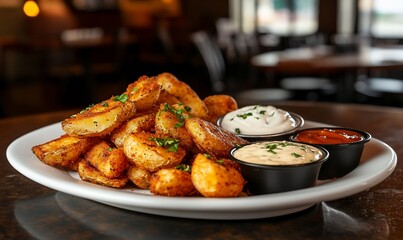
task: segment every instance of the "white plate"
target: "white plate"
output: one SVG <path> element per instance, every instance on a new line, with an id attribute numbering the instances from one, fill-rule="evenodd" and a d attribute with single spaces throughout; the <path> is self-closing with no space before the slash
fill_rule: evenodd
<path id="1" fill-rule="evenodd" d="M 63 134 L 60 123 L 55 123 L 24 135 L 12 142 L 7 149 L 7 157 L 11 165 L 18 171 L 27 177 L 36 182 L 52 189 L 120 208 L 146 213 L 167 216 L 202 219 L 254 219 L 284 215 L 300 211 L 308 208 L 316 203 L 338 199 L 358 193 L 378 184 L 392 173 L 397 163 L 397 157 L 393 149 L 381 141 L 374 138 L 365 146 L 360 165 L 354 171 L 343 177 L 333 181 L 319 182 L 315 187 L 299 190 L 273 194 L 235 198 L 170 197 L 155 196 L 144 190 L 132 189 L 116 189 L 100 186 L 82 181 L 77 177 L 76 173 L 60 170 L 41 163 L 31 151 L 32 146 L 40 144 L 56 138 Z M 304 127 L 311 127 L 324 126 L 324 124 L 306 121 Z"/>

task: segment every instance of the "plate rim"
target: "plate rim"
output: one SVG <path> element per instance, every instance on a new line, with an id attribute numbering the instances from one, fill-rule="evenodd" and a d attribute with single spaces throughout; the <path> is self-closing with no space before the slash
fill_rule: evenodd
<path id="1" fill-rule="evenodd" d="M 372 138 L 368 145 L 376 145 L 383 149 L 383 154 L 389 156 L 388 159 L 374 159 L 360 164 L 355 170 L 343 177 L 314 187 L 287 192 L 254 196 L 231 198 L 176 197 L 168 197 L 143 194 L 134 191 L 117 189 L 101 186 L 75 179 L 66 171 L 49 166 L 38 160 L 29 148 L 21 149 L 25 143 L 32 145 L 43 143 L 43 139 L 52 140 L 62 134 L 60 121 L 37 129 L 23 135 L 14 140 L 7 148 L 6 153 L 7 158 L 12 167 L 26 177 L 37 183 L 52 189 L 79 197 L 130 210 L 148 212 L 153 214 L 194 218 L 225 219 L 249 219 L 276 216 L 290 213 L 289 209 L 307 208 L 316 203 L 343 198 L 361 192 L 378 184 L 388 177 L 396 167 L 397 161 L 397 156 L 395 152 L 390 146 L 376 138 Z M 382 168 L 363 176 L 358 176 L 360 180 L 358 185 L 350 186 L 357 178 L 357 172 L 366 165 L 376 164 L 374 161 L 387 163 Z M 327 124 L 310 121 L 305 121 L 305 127 L 312 125 L 326 126 Z M 214 211 L 218 214 L 210 216 L 196 216 L 206 211 Z M 37 161 L 25 161 L 20 159 L 21 155 Z M 255 215 L 255 211 L 262 211 L 266 214 Z M 30 142 L 33 137 L 36 142 Z M 50 175 L 43 175 L 44 171 Z M 243 214 L 237 217 L 236 213 Z M 60 177 L 55 179 L 50 176 Z M 277 212 L 274 216 L 272 212 Z"/>

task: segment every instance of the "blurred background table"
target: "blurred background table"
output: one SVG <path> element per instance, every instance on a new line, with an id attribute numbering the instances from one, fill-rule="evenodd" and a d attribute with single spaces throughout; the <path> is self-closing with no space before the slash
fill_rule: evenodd
<path id="1" fill-rule="evenodd" d="M 251 59 L 251 64 L 258 69 L 262 71 L 274 74 L 284 74 L 305 75 L 313 74 L 326 75 L 336 82 L 338 95 L 338 99 L 344 102 L 352 102 L 353 100 L 355 82 L 359 80 L 359 74 L 363 72 L 366 73 L 372 70 L 386 70 L 403 68 L 403 46 L 383 47 L 372 47 L 366 46 L 359 49 L 345 53 L 339 53 L 334 47 L 324 46 L 314 46 L 316 47 L 287 49 L 283 51 L 275 51 L 259 54 L 255 56 Z"/>
<path id="2" fill-rule="evenodd" d="M 164 217 L 145 214 L 123 210 L 73 196 L 44 187 L 26 178 L 11 167 L 6 158 L 5 153 L 7 146 L 15 139 L 26 133 L 46 125 L 60 121 L 78 111 L 74 110 L 0 119 L 0 130 L 3 135 L 0 139 L 1 163 L 0 177 L 1 203 L 0 209 L 1 239 L 141 239 L 214 239 L 266 239 L 270 238 L 283 239 L 398 239 L 403 235 L 402 194 L 403 185 L 402 180 L 403 165 L 398 161 L 397 167 L 390 177 L 375 187 L 349 197 L 333 201 L 320 203 L 304 211 L 289 215 L 265 219 L 253 220 L 229 221 L 198 220 Z M 348 104 L 336 104 L 292 101 L 275 103 L 277 107 L 300 114 L 307 120 L 362 129 L 371 133 L 373 137 L 385 142 L 395 150 L 399 159 L 403 157 L 403 144 L 401 140 L 403 125 L 403 110 L 398 108 Z"/>

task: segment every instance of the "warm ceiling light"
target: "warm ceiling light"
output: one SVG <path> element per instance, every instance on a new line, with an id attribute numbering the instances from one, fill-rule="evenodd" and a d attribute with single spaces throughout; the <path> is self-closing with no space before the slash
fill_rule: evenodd
<path id="1" fill-rule="evenodd" d="M 31 17 L 36 17 L 39 13 L 40 12 L 38 4 L 34 1 L 33 0 L 29 0 L 25 2 L 23 6 L 23 10 L 26 15 L 26 16 Z"/>

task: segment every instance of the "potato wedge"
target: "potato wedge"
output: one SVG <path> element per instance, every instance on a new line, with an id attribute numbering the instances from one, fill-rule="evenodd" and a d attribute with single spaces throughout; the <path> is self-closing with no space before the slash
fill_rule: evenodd
<path id="1" fill-rule="evenodd" d="M 118 188 L 123 188 L 126 184 L 128 181 L 127 175 L 123 175 L 116 178 L 109 178 L 107 177 L 94 167 L 88 162 L 89 161 L 84 160 L 79 163 L 78 167 L 78 171 L 80 178 L 84 181 L 85 181 L 109 187 Z"/>
<path id="2" fill-rule="evenodd" d="M 152 174 L 148 171 L 144 169 L 138 167 L 134 165 L 130 165 L 127 171 L 127 174 L 130 181 L 138 187 L 142 189 L 149 189 L 150 187 L 150 179 Z"/>
<path id="3" fill-rule="evenodd" d="M 221 94 L 222 95 L 215 95 L 207 96 L 203 101 L 208 109 L 208 113 L 205 119 L 215 124 L 217 123 L 218 118 L 228 113 L 237 109 L 238 109 L 238 105 L 235 99 L 229 95 L 225 95 Z"/>
<path id="4" fill-rule="evenodd" d="M 122 149 L 116 148 L 111 147 L 106 141 L 100 141 L 100 142 L 91 147 L 85 155 L 84 158 L 87 161 L 101 172 L 108 178 L 115 178 L 121 175 L 125 172 L 128 167 L 128 162 L 126 158 Z"/>
<path id="5" fill-rule="evenodd" d="M 222 164 L 222 160 L 210 157 L 204 154 L 197 154 L 192 165 L 191 176 L 192 181 L 195 187 L 203 196 L 208 197 L 236 197 L 240 195 L 243 189 L 246 182 L 239 171 L 227 164 Z"/>
<path id="6" fill-rule="evenodd" d="M 31 150 L 36 156 L 40 160 L 44 163 L 51 166 L 67 168 L 75 171 L 76 168 L 74 167 L 75 163 L 79 161 L 84 152 L 88 150 L 98 139 L 92 138 L 81 138 L 64 135 L 63 136 L 45 143 L 39 145 L 33 146 Z"/>
<path id="7" fill-rule="evenodd" d="M 127 95 L 123 94 L 111 98 L 107 100 L 85 109 L 79 113 L 70 117 L 62 122 L 62 128 L 69 136 L 92 136 L 90 137 L 99 136 L 104 136 L 110 133 L 121 124 L 131 118 L 136 112 L 135 104 L 131 101 L 127 101 Z"/>
<path id="8" fill-rule="evenodd" d="M 160 93 L 159 100 L 158 98 L 157 104 L 161 104 L 166 103 L 170 105 L 178 104 L 182 103 L 181 102 L 178 98 L 173 95 L 169 93 L 164 89 L 162 89 Z"/>
<path id="9" fill-rule="evenodd" d="M 222 129 L 210 122 L 196 117 L 186 119 L 185 127 L 191 136 L 195 144 L 199 149 L 200 151 L 219 158 L 227 158 L 230 150 L 234 147 L 238 145 L 248 143 L 247 141 L 223 129 Z"/>
<path id="10" fill-rule="evenodd" d="M 123 149 L 126 156 L 131 163 L 139 167 L 147 170 L 153 172 L 163 168 L 168 168 L 176 166 L 181 163 L 184 158 L 186 154 L 186 150 L 180 145 L 178 140 L 167 137 L 162 137 L 151 133 L 143 132 L 133 133 L 127 136 L 123 146 Z"/>
<path id="11" fill-rule="evenodd" d="M 169 73 L 162 73 L 157 76 L 157 80 L 160 85 L 162 85 L 163 89 L 167 91 L 170 94 L 174 96 L 179 99 L 182 104 L 191 108 L 190 114 L 193 116 L 200 117 L 202 118 L 206 116 L 208 111 L 204 103 L 199 97 L 191 88 L 190 86 L 183 82 L 179 80 L 173 75 Z"/>
<path id="12" fill-rule="evenodd" d="M 176 139 L 179 139 L 181 145 L 187 149 L 193 149 L 194 145 L 193 139 L 184 126 L 185 122 L 185 119 L 189 117 L 187 111 L 183 105 L 176 105 L 172 106 L 168 104 L 161 104 L 160 109 L 155 118 L 155 130 L 158 135 L 162 135 L 169 136 Z"/>
<path id="13" fill-rule="evenodd" d="M 113 131 L 111 135 L 111 140 L 116 146 L 120 148 L 124 146 L 123 145 L 125 139 L 128 134 L 137 132 L 146 131 L 150 131 L 154 128 L 155 124 L 155 113 L 149 113 L 151 114 L 146 114 L 141 116 L 135 117 L 123 124 L 118 128 Z"/>
<path id="14" fill-rule="evenodd" d="M 156 77 L 152 77 L 142 76 L 136 81 L 128 85 L 125 93 L 128 95 L 129 100 L 135 103 L 137 111 L 142 112 L 152 108 L 159 98 L 160 93 L 162 88 L 160 84 L 157 82 Z"/>
<path id="15" fill-rule="evenodd" d="M 151 176 L 150 183 L 150 192 L 156 195 L 171 196 L 192 196 L 197 192 L 192 182 L 190 173 L 185 171 L 174 168 L 167 169 L 162 169 L 156 172 Z"/>

